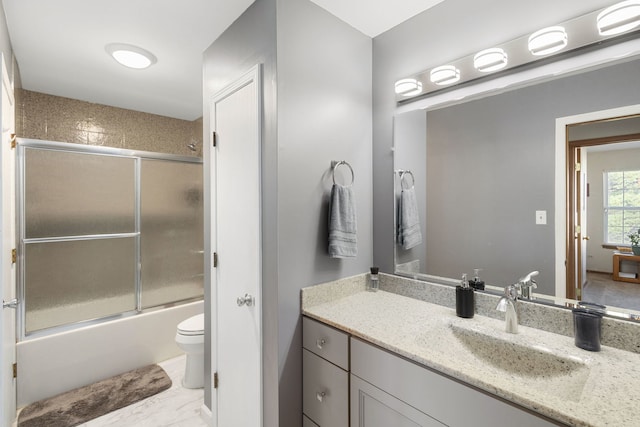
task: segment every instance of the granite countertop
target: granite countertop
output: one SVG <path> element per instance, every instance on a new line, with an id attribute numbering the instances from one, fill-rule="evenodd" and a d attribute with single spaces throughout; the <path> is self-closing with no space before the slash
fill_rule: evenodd
<path id="1" fill-rule="evenodd" d="M 384 291 L 370 292 L 365 290 L 363 280 L 356 279 L 338 284 L 334 282 L 302 289 L 302 313 L 411 360 L 563 423 L 578 426 L 640 426 L 640 394 L 637 389 L 640 382 L 640 354 L 604 346 L 600 352 L 589 352 L 576 347 L 573 338 L 520 325 L 518 334 L 506 334 L 504 321 L 478 315 L 471 319 L 458 318 L 453 309 Z M 527 360 L 506 360 L 508 347 L 498 351 L 495 346 L 505 341 L 516 346 L 521 345 L 531 347 L 531 355 L 549 353 L 564 359 L 560 372 L 557 365 L 527 364 Z M 482 337 L 475 345 L 474 351 L 470 351 L 463 340 L 456 338 L 455 330 Z"/>

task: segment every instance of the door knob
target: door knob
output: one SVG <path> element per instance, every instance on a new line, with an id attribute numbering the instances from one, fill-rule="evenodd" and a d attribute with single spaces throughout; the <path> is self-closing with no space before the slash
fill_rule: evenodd
<path id="1" fill-rule="evenodd" d="M 590 240 L 590 236 L 585 236 L 584 235 L 583 240 L 588 240 L 586 241 Z"/>
<path id="2" fill-rule="evenodd" d="M 254 298 L 250 295 L 248 293 L 243 297 L 238 297 L 237 300 L 237 305 L 240 307 L 244 305 L 248 306 L 252 306 L 254 303 Z"/>
<path id="3" fill-rule="evenodd" d="M 18 303 L 18 299 L 16 298 L 15 298 L 11 300 L 7 302 L 6 303 L 3 299 L 3 305 L 2 303 L 3 308 L 11 308 L 15 309 L 16 308 Z"/>

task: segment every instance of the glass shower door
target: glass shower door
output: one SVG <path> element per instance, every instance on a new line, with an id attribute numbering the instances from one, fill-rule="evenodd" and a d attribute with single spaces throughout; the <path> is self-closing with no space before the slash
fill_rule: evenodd
<path id="1" fill-rule="evenodd" d="M 141 170 L 141 304 L 143 309 L 195 298 L 203 297 L 203 281 L 204 261 L 203 254 L 204 236 L 203 227 L 203 191 L 202 164 L 150 159 L 142 159 Z"/>
<path id="2" fill-rule="evenodd" d="M 34 335 L 39 336 L 55 330 L 67 329 L 117 316 L 137 314 L 145 310 L 182 303 L 202 298 L 204 293 L 203 181 L 201 160 L 196 158 L 126 150 L 33 140 L 22 140 L 19 145 L 19 221 L 20 245 L 18 261 L 20 299 L 21 339 Z"/>
<path id="3" fill-rule="evenodd" d="M 23 183 L 22 264 L 24 280 L 24 333 L 28 334 L 46 328 L 128 312 L 136 309 L 135 287 L 137 271 L 136 191 L 135 186 L 136 158 L 29 147 L 24 147 Z"/>

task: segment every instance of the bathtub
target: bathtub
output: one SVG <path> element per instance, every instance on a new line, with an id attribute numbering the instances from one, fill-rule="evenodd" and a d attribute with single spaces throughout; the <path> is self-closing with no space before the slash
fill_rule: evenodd
<path id="1" fill-rule="evenodd" d="M 182 353 L 175 343 L 176 328 L 178 323 L 189 317 L 203 312 L 204 306 L 203 300 L 106 322 L 42 337 L 30 339 L 17 344 L 17 404 L 18 408 L 39 400 L 46 398 L 143 366 L 178 356 Z"/>

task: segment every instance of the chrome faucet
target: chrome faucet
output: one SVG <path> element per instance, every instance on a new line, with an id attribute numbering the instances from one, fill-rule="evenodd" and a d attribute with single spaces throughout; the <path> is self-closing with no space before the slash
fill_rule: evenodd
<path id="1" fill-rule="evenodd" d="M 540 273 L 538 271 L 534 271 L 519 279 L 517 285 L 516 285 L 519 289 L 521 298 L 529 300 L 533 299 L 532 290 L 538 287 L 535 280 L 532 279 Z"/>
<path id="2" fill-rule="evenodd" d="M 505 287 L 504 296 L 499 301 L 496 310 L 501 312 L 505 312 L 506 332 L 515 334 L 518 333 L 518 319 L 516 307 L 517 295 L 518 295 L 517 286 L 519 286 L 515 284 Z"/>
<path id="3" fill-rule="evenodd" d="M 506 332 L 515 334 L 518 333 L 518 325 L 517 302 L 518 297 L 530 300 L 532 299 L 532 289 L 537 288 L 537 283 L 532 279 L 540 273 L 538 271 L 534 271 L 519 279 L 517 283 L 509 286 L 505 287 L 504 295 L 499 301 L 496 310 L 501 312 L 505 312 Z"/>

